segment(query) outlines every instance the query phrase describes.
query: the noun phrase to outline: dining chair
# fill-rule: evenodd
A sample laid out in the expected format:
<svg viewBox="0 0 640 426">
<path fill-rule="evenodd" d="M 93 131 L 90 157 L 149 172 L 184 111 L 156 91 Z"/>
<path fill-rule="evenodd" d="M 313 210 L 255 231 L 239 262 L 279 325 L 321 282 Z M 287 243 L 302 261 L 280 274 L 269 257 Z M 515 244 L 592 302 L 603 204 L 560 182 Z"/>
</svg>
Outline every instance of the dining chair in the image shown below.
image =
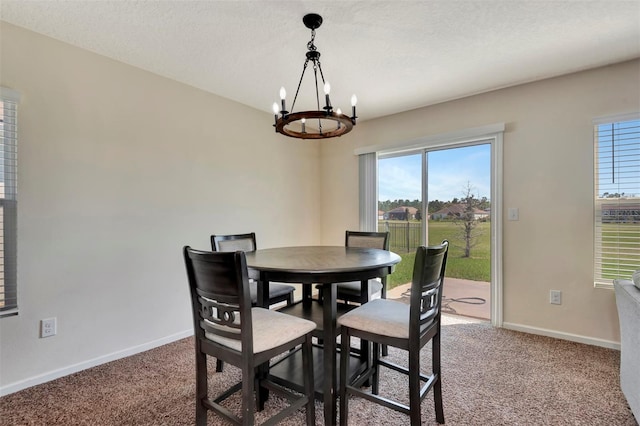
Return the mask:
<svg viewBox="0 0 640 426">
<path fill-rule="evenodd" d="M 383 299 L 386 298 L 386 284 L 387 276 L 380 279 L 372 279 L 368 280 L 368 294 L 362 294 L 362 287 L 365 282 L 351 282 L 339 283 L 336 287 L 337 299 L 362 304 L 368 302 L 374 294 L 380 292 Z M 350 247 L 373 248 L 385 250 L 389 250 L 389 232 L 374 232 L 352 231 L 347 230 L 345 233 L 345 246 Z"/>
<path fill-rule="evenodd" d="M 211 245 L 213 251 L 235 251 L 239 250 L 245 252 L 257 250 L 256 238 L 255 233 L 227 235 L 211 235 Z M 288 305 L 293 304 L 295 287 L 290 285 L 275 283 L 270 283 L 269 288 L 269 305 L 273 305 L 279 303 L 284 302 Z M 254 280 L 250 280 L 250 289 L 251 299 L 253 306 L 257 306 L 257 284 Z"/>
<path fill-rule="evenodd" d="M 387 276 L 380 279 L 370 279 L 367 281 L 360 281 L 344 282 L 336 284 L 336 299 L 349 303 L 357 303 L 361 305 L 368 302 L 376 293 L 380 293 L 381 298 L 386 299 L 386 292 Z M 351 231 L 347 230 L 345 233 L 345 246 L 350 247 L 373 248 L 385 250 L 389 250 L 389 232 L 377 232 Z M 388 350 L 386 345 L 382 345 L 382 352 L 383 356 L 388 355 Z M 363 286 L 368 283 L 368 292 L 363 292 Z M 318 296 L 318 300 L 322 300 L 320 291 Z"/>
<path fill-rule="evenodd" d="M 211 410 L 232 424 L 254 425 L 255 409 L 262 410 L 265 396 L 262 390 L 272 391 L 288 400 L 290 404 L 263 424 L 275 424 L 301 408 L 306 406 L 306 425 L 315 425 L 314 387 L 312 351 L 312 331 L 316 328 L 316 323 L 260 307 L 252 307 L 249 288 L 249 281 L 245 253 L 241 251 L 231 252 L 211 252 L 195 250 L 187 246 L 183 250 L 191 296 L 194 325 L 196 365 L 196 425 L 207 425 L 207 410 Z M 268 373 L 268 363 L 273 357 L 301 346 L 303 357 L 304 394 L 300 395 L 272 382 Z M 241 369 L 241 381 L 216 397 L 209 397 L 208 388 L 207 356 L 216 357 Z M 242 393 L 241 416 L 237 415 L 221 403 L 238 391 Z"/>
<path fill-rule="evenodd" d="M 363 305 L 341 316 L 338 320 L 342 330 L 341 353 L 349 352 L 349 341 L 352 336 L 373 342 L 373 360 L 362 373 L 348 377 L 348 357 L 341 357 L 340 376 L 340 425 L 347 425 L 349 395 L 355 395 L 410 416 L 410 425 L 421 425 L 421 402 L 431 389 L 434 394 L 436 419 L 439 424 L 444 423 L 441 382 L 441 301 L 448 250 L 448 241 L 444 240 L 441 245 L 426 247 L 421 245 L 416 252 L 409 304 L 391 300 L 377 299 Z M 404 374 L 408 376 L 409 392 L 409 405 L 392 400 L 389 396 L 379 394 L 380 367 L 385 367 Z M 382 344 L 408 351 L 408 367 L 380 358 L 379 347 Z M 430 376 L 420 372 L 421 349 L 430 341 L 432 342 L 432 370 Z M 372 381 L 371 392 L 366 392 L 360 387 L 368 381 Z M 426 382 L 422 388 L 420 382 Z"/>
<path fill-rule="evenodd" d="M 354 302 L 360 304 L 368 302 L 374 294 L 380 292 L 382 298 L 386 298 L 386 277 L 379 279 L 371 279 L 367 281 L 359 281 L 345 282 L 336 284 L 336 299 L 348 302 Z M 353 231 L 346 230 L 345 235 L 345 246 L 350 247 L 373 248 L 385 250 L 389 250 L 389 232 L 375 232 Z M 368 293 L 363 294 L 362 289 L 366 282 L 368 285 Z"/>
<path fill-rule="evenodd" d="M 229 252 L 238 251 L 249 252 L 257 249 L 256 238 L 255 233 L 221 235 L 212 235 L 210 236 L 212 250 L 220 252 Z M 269 306 L 284 302 L 288 305 L 293 304 L 295 287 L 290 285 L 275 283 L 270 283 L 269 288 Z M 252 306 L 258 306 L 257 296 L 258 292 L 256 280 L 250 279 L 249 285 L 250 287 L 250 294 Z M 223 361 L 217 359 L 216 364 L 216 372 L 223 372 Z"/>
</svg>

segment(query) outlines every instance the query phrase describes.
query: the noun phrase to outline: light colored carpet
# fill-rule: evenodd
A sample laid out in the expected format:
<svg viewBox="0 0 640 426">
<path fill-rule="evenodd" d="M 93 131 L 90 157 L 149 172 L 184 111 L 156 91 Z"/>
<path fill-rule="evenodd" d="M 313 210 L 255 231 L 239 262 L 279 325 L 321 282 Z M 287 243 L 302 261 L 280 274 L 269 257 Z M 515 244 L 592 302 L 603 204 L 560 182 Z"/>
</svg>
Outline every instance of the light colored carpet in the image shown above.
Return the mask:
<svg viewBox="0 0 640 426">
<path fill-rule="evenodd" d="M 442 373 L 445 419 L 447 425 L 600 425 L 633 426 L 637 424 L 619 388 L 619 352 L 607 349 L 495 328 L 485 322 L 444 315 L 442 333 Z M 0 425 L 194 425 L 194 369 L 193 340 L 189 338 L 150 351 L 106 364 L 0 398 Z M 349 404 L 350 412 L 349 423 L 353 425 L 408 425 L 408 417 L 360 399 L 352 399 Z M 384 369 L 381 378 L 381 393 L 408 402 L 405 377 Z M 210 364 L 212 392 L 239 380 L 239 370 L 228 365 L 223 373 L 215 373 L 213 360 Z M 422 405 L 423 424 L 436 425 L 432 397 L 429 393 Z M 285 402 L 274 396 L 269 399 L 265 411 L 256 415 L 259 424 Z M 284 425 L 304 425 L 304 412 L 300 412 L 284 421 Z M 401 362 L 406 359 L 406 353 L 390 348 L 390 357 Z M 423 371 L 429 373 L 429 344 L 424 350 Z M 316 402 L 317 425 L 323 424 L 322 404 Z M 209 425 L 224 424 L 213 414 L 209 414 Z M 239 396 L 234 396 L 230 403 L 239 406 Z"/>
</svg>

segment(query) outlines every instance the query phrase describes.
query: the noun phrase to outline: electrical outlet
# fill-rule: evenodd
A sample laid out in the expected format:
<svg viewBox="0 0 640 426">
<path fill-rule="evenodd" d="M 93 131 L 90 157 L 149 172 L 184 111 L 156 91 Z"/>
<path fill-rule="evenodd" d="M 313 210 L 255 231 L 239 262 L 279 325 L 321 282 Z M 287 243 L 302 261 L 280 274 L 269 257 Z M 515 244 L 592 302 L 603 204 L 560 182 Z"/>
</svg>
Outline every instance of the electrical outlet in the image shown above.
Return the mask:
<svg viewBox="0 0 640 426">
<path fill-rule="evenodd" d="M 550 293 L 550 303 L 553 304 L 561 305 L 562 303 L 562 295 L 561 291 L 555 290 L 551 290 Z"/>
<path fill-rule="evenodd" d="M 55 336 L 57 332 L 57 322 L 55 317 L 52 318 L 42 319 L 40 323 L 40 337 L 43 338 L 48 337 Z"/>
<path fill-rule="evenodd" d="M 519 219 L 519 209 L 517 208 L 508 208 L 508 220 L 511 221 L 518 221 Z"/>
</svg>

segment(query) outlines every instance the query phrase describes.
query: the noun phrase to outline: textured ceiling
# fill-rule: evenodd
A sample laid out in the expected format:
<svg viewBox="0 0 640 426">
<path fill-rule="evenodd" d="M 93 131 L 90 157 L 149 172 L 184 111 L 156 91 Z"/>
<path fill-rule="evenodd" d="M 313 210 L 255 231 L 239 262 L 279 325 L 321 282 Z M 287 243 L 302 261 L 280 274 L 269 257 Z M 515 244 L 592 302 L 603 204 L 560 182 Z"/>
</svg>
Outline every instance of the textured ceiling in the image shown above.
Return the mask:
<svg viewBox="0 0 640 426">
<path fill-rule="evenodd" d="M 325 22 L 317 31 L 316 40 L 325 77 L 332 85 L 332 104 L 347 111 L 352 92 L 358 95 L 358 115 L 364 120 L 509 86 L 640 57 L 640 1 L 597 0 L 533 1 L 516 0 L 432 1 L 115 1 L 26 1 L 0 0 L 0 19 L 68 43 L 265 111 L 270 111 L 281 86 L 286 86 L 291 101 L 301 73 L 310 32 L 302 23 L 302 16 L 312 11 L 323 16 Z M 297 104 L 302 107 L 315 96 L 304 84 Z M 311 84 L 309 70 L 304 82 Z"/>
</svg>

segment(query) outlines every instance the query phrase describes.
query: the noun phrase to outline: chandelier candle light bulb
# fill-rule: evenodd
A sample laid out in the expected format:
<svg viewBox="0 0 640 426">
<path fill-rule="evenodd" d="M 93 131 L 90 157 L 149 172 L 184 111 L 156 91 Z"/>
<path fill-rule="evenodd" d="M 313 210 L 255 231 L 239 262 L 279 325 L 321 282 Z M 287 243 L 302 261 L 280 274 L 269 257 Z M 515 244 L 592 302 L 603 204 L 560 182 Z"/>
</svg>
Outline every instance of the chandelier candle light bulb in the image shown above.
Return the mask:
<svg viewBox="0 0 640 426">
<path fill-rule="evenodd" d="M 278 116 L 279 111 L 278 104 L 275 102 L 274 102 L 272 107 L 275 117 L 275 121 L 277 126 Z"/>
<path fill-rule="evenodd" d="M 326 108 L 329 113 L 331 109 L 331 106 L 329 96 L 331 87 L 329 83 L 330 82 L 325 82 L 324 87 L 324 91 L 326 104 Z"/>
<path fill-rule="evenodd" d="M 353 94 L 351 98 L 352 112 L 352 120 L 355 121 L 356 117 L 356 110 L 357 98 L 355 94 Z"/>
<path fill-rule="evenodd" d="M 286 96 L 286 91 L 284 87 L 281 87 L 280 90 L 280 94 L 282 109 L 282 113 L 285 114 L 286 108 L 285 102 Z"/>
</svg>

